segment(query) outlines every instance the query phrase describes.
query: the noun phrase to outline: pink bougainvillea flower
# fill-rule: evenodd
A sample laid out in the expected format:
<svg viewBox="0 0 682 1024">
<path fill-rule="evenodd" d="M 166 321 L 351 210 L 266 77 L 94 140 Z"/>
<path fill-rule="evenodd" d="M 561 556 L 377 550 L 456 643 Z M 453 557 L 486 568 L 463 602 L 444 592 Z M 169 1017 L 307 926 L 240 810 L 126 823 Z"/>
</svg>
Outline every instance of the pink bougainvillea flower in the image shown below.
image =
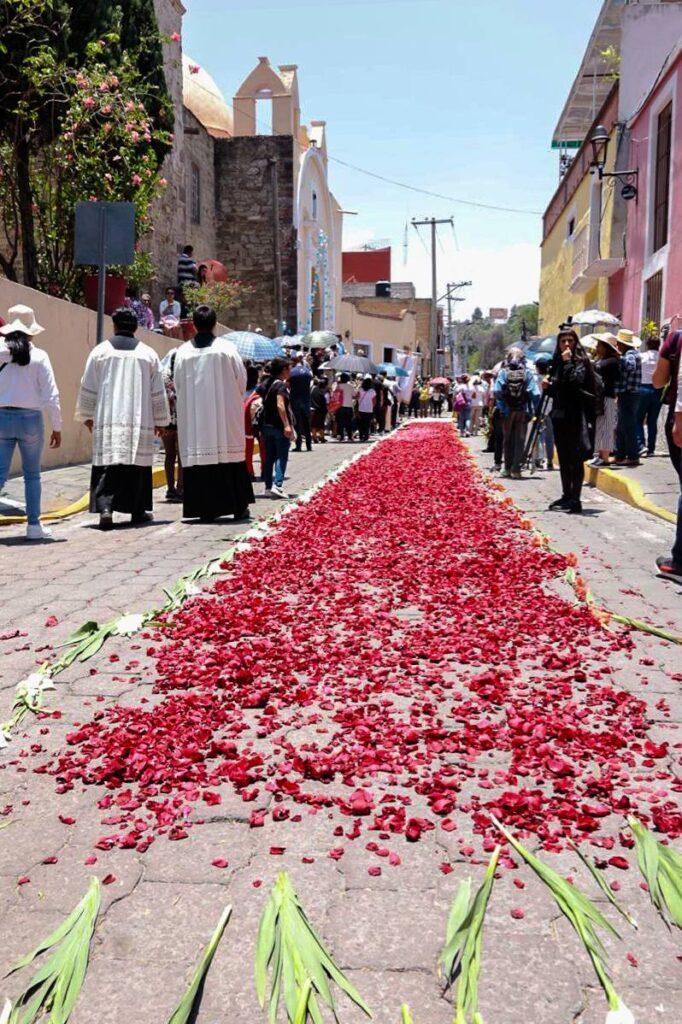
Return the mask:
<svg viewBox="0 0 682 1024">
<path fill-rule="evenodd" d="M 110 873 L 105 875 L 102 881 L 102 885 L 110 885 L 116 881 L 116 876 Z"/>
<path fill-rule="evenodd" d="M 518 920 L 525 918 L 525 911 L 521 908 L 512 908 L 510 912 L 512 918 Z"/>
<path fill-rule="evenodd" d="M 22 876 L 17 879 L 17 884 L 18 886 L 22 886 L 29 883 L 31 881 L 29 876 Z"/>
<path fill-rule="evenodd" d="M 224 869 L 228 867 L 230 863 L 226 859 L 222 858 L 217 858 L 211 861 L 212 865 L 213 866 L 220 869 Z"/>
</svg>

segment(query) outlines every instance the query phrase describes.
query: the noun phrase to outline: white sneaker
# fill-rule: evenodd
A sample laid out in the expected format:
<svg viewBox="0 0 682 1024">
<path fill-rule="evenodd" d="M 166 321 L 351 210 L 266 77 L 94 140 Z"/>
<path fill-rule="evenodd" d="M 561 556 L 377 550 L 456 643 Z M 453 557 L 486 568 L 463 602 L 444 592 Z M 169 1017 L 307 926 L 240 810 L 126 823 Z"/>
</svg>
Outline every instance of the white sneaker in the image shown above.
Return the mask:
<svg viewBox="0 0 682 1024">
<path fill-rule="evenodd" d="M 29 540 L 47 540 L 52 539 L 52 531 L 40 523 L 36 524 L 28 524 L 26 530 L 26 538 Z"/>
<path fill-rule="evenodd" d="M 289 499 L 289 495 L 281 488 L 276 485 L 273 485 L 272 492 L 272 496 L 285 499 Z"/>
</svg>

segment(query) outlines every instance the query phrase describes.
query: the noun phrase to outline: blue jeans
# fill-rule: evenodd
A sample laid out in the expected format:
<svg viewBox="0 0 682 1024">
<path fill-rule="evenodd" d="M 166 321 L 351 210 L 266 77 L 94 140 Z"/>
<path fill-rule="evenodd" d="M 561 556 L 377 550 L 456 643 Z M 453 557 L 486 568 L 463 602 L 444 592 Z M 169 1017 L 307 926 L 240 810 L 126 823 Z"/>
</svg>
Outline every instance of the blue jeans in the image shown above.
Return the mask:
<svg viewBox="0 0 682 1024">
<path fill-rule="evenodd" d="M 266 424 L 263 428 L 263 434 L 265 442 L 265 459 L 263 469 L 263 475 L 266 489 L 271 489 L 273 485 L 273 469 L 274 471 L 274 483 L 278 488 L 283 486 L 290 448 L 290 440 L 285 437 L 283 429 Z"/>
<path fill-rule="evenodd" d="M 638 410 L 638 442 L 640 449 L 646 446 L 649 453 L 653 454 L 655 450 L 658 424 L 658 418 L 661 407 L 661 397 L 662 391 L 650 385 L 642 385 L 640 390 Z M 647 428 L 647 435 L 646 442 L 644 431 L 645 423 Z"/>
<path fill-rule="evenodd" d="M 1 407 L 0 412 L 0 489 L 4 486 L 8 478 L 12 457 L 17 444 L 20 451 L 24 481 L 27 520 L 31 526 L 39 523 L 41 503 L 41 482 L 40 475 L 41 457 L 44 441 L 44 428 L 42 411 L 37 410 Z"/>
<path fill-rule="evenodd" d="M 623 392 L 618 395 L 618 415 L 616 435 L 616 458 L 636 461 L 639 457 L 639 450 L 637 438 L 637 415 L 639 404 L 639 391 L 635 392 Z"/>
</svg>

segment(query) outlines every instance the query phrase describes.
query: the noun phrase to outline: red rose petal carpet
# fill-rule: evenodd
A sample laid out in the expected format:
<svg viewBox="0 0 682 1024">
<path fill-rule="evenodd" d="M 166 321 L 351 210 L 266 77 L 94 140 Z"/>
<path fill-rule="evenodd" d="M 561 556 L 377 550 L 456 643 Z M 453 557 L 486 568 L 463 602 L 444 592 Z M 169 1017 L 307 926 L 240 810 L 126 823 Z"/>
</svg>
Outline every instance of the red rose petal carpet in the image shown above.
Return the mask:
<svg viewBox="0 0 682 1024">
<path fill-rule="evenodd" d="M 146 849 L 158 834 L 181 840 L 230 786 L 249 806 L 252 827 L 325 810 L 332 857 L 341 857 L 347 841 L 398 836 L 411 843 L 433 828 L 461 832 L 460 853 L 469 856 L 491 849 L 498 837 L 490 821 L 491 812 L 520 834 L 534 834 L 546 849 L 562 849 L 567 836 L 612 849 L 626 812 L 634 811 L 667 836 L 682 832 L 668 763 L 673 751 L 648 739 L 645 701 L 619 687 L 609 660 L 633 646 L 627 632 L 604 630 L 587 608 L 565 600 L 556 584 L 571 559 L 542 549 L 517 510 L 499 497 L 476 469 L 449 423 L 413 424 L 377 446 L 236 558 L 210 592 L 189 602 L 173 619 L 169 632 L 155 634 L 156 699 L 136 707 L 112 706 L 68 736 L 69 747 L 39 769 L 54 774 L 61 792 L 82 783 L 97 789 L 107 831 L 96 845 Z"/>
</svg>

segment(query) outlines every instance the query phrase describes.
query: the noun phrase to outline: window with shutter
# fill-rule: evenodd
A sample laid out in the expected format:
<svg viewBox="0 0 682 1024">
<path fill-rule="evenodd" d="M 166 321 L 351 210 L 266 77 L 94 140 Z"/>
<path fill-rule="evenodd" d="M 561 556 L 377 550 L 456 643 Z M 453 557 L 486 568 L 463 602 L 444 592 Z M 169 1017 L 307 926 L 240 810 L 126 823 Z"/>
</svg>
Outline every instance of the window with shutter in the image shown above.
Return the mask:
<svg viewBox="0 0 682 1024">
<path fill-rule="evenodd" d="M 645 304 L 644 321 L 652 321 L 657 325 L 661 324 L 662 304 L 663 278 L 663 271 L 661 270 L 648 279 L 645 283 Z"/>
<path fill-rule="evenodd" d="M 668 224 L 671 158 L 672 124 L 672 100 L 660 113 L 657 120 L 656 145 L 656 154 L 654 182 L 653 225 L 653 251 L 656 252 L 668 242 Z"/>
</svg>

